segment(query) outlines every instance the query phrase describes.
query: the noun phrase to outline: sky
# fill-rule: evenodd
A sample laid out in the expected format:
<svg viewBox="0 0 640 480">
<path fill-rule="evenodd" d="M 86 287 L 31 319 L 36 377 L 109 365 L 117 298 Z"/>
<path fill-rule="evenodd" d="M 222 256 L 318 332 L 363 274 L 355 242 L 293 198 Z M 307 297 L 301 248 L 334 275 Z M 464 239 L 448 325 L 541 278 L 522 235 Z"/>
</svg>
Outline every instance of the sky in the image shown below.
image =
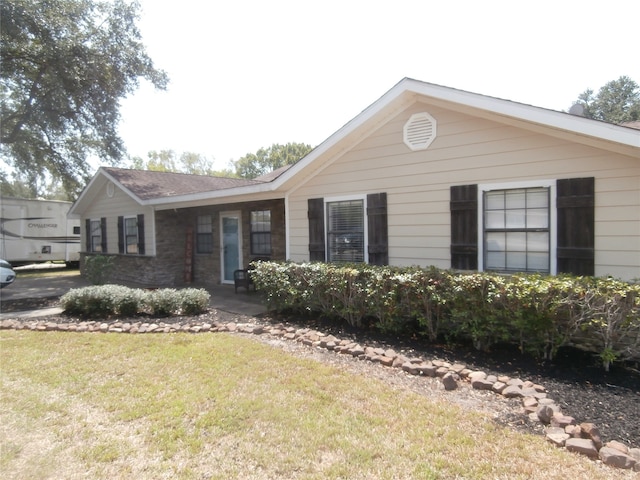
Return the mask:
<svg viewBox="0 0 640 480">
<path fill-rule="evenodd" d="M 580 93 L 590 88 L 597 92 L 604 84 L 625 74 L 640 84 L 640 0 L 505 0 L 391 0 L 297 0 L 141 0 L 140 28 L 144 45 L 157 68 L 167 71 L 170 81 L 167 91 L 157 91 L 147 82 L 122 102 L 120 132 L 130 156 L 146 158 L 149 151 L 169 150 L 198 153 L 213 161 L 216 169 L 230 168 L 230 161 L 276 143 L 306 143 L 315 147 L 382 96 L 404 77 L 560 111 L 569 109 Z"/>
</svg>

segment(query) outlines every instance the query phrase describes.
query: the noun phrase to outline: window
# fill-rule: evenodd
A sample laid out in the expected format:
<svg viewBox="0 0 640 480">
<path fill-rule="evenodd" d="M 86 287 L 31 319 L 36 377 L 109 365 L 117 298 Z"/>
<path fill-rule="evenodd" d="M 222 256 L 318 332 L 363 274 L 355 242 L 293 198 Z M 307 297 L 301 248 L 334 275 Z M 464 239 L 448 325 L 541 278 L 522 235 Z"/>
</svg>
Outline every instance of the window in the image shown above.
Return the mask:
<svg viewBox="0 0 640 480">
<path fill-rule="evenodd" d="M 451 267 L 455 269 L 547 272 L 551 274 L 566 273 L 577 275 L 595 275 L 595 178 L 588 177 L 488 185 L 456 185 L 450 187 L 451 241 Z"/>
<path fill-rule="evenodd" d="M 527 188 L 519 189 L 488 191 L 484 192 L 484 265 L 486 270 L 513 272 L 539 272 L 548 273 L 550 269 L 549 188 Z"/>
<path fill-rule="evenodd" d="M 118 250 L 120 254 L 136 254 L 145 255 L 145 234 L 144 215 L 140 214 L 136 216 L 118 216 Z"/>
<path fill-rule="evenodd" d="M 197 217 L 196 234 L 196 252 L 200 254 L 213 253 L 213 224 L 211 215 L 203 215 Z"/>
<path fill-rule="evenodd" d="M 138 248 L 138 232 L 137 217 L 125 217 L 124 220 L 125 249 L 125 253 L 130 254 L 135 254 L 139 253 Z"/>
<path fill-rule="evenodd" d="M 328 261 L 333 262 L 365 262 L 364 247 L 365 242 L 364 235 L 364 202 L 361 198 L 357 200 L 353 200 L 329 202 L 326 203 L 327 223 L 327 239 Z"/>
<path fill-rule="evenodd" d="M 309 261 L 361 261 L 376 265 L 389 265 L 387 206 L 387 192 L 379 192 L 362 196 L 337 199 L 312 198 L 308 199 L 308 207 Z"/>
<path fill-rule="evenodd" d="M 271 210 L 263 210 L 261 211 L 252 211 L 250 219 L 251 226 L 250 235 L 251 255 L 263 255 L 267 256 L 271 255 Z"/>
<path fill-rule="evenodd" d="M 107 221 L 105 217 L 98 219 L 85 219 L 85 243 L 86 251 L 92 253 L 107 253 Z M 74 226 L 74 233 L 79 228 Z"/>
<path fill-rule="evenodd" d="M 90 222 L 90 252 L 102 252 L 102 241 L 103 237 L 101 223 L 99 219 L 98 220 L 92 219 Z"/>
</svg>

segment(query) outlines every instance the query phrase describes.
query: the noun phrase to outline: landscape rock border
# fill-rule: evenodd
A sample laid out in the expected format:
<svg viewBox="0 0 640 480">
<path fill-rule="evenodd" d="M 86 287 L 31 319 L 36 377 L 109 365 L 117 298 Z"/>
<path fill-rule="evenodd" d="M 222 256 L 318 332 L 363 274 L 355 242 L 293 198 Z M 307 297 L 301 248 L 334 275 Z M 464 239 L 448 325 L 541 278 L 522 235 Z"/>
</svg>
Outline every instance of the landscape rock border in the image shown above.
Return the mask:
<svg viewBox="0 0 640 480">
<path fill-rule="evenodd" d="M 514 398 L 520 400 L 524 413 L 530 421 L 545 424 L 545 438 L 553 445 L 600 461 L 609 466 L 640 472 L 640 448 L 632 448 L 615 440 L 603 444 L 597 426 L 587 422 L 577 425 L 573 417 L 562 412 L 560 406 L 552 399 L 548 397 L 545 387 L 527 380 L 505 376 L 490 375 L 482 371 L 468 369 L 465 365 L 434 359 L 430 360 L 418 357 L 408 357 L 394 350 L 362 345 L 349 339 L 344 339 L 309 328 L 298 328 L 281 324 L 267 325 L 259 323 L 221 322 L 214 321 L 210 323 L 198 321 L 178 322 L 78 321 L 58 322 L 17 317 L 0 321 L 0 329 L 44 331 L 145 334 L 143 333 L 192 333 L 223 332 L 270 336 L 300 343 L 309 347 L 317 348 L 379 364 L 388 368 L 398 368 L 410 375 L 440 378 L 444 389 L 448 391 L 456 390 L 461 382 L 468 382 L 473 389 L 490 391 L 507 399 Z"/>
</svg>

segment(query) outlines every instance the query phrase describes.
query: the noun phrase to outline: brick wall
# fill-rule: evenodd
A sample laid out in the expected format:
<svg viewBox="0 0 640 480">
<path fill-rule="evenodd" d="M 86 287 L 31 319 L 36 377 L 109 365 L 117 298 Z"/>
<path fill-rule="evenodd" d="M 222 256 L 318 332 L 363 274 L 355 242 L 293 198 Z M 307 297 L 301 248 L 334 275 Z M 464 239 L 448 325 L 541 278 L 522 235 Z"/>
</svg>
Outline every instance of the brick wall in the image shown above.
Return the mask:
<svg viewBox="0 0 640 480">
<path fill-rule="evenodd" d="M 193 228 L 192 285 L 205 286 L 221 284 L 221 254 L 220 215 L 224 212 L 241 212 L 243 255 L 244 267 L 254 258 L 250 252 L 250 211 L 271 209 L 271 220 L 272 254 L 270 258 L 274 260 L 284 260 L 286 251 L 285 242 L 285 212 L 283 199 L 271 201 L 253 202 L 156 211 L 155 216 L 156 256 L 115 255 L 114 266 L 108 282 L 134 286 L 155 287 L 178 287 L 185 286 L 185 261 L 187 234 L 189 228 Z M 196 252 L 195 244 L 196 218 L 201 215 L 211 215 L 213 226 L 213 253 L 201 254 Z"/>
</svg>

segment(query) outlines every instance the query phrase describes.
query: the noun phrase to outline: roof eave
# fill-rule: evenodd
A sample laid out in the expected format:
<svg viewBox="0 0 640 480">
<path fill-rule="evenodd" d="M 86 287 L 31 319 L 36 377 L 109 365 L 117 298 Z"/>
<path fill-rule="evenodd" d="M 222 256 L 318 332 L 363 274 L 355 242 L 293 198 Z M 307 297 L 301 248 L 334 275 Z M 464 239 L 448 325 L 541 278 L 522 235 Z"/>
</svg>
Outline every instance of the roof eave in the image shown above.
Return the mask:
<svg viewBox="0 0 640 480">
<path fill-rule="evenodd" d="M 345 140 L 371 128 L 371 122 L 377 124 L 376 120 L 382 113 L 385 118 L 419 99 L 422 96 L 431 102 L 459 106 L 464 109 L 470 109 L 495 118 L 503 117 L 512 123 L 516 122 L 560 135 L 569 135 L 586 144 L 596 145 L 609 150 L 640 157 L 640 137 L 637 130 L 575 116 L 565 113 L 419 81 L 408 78 L 404 78 L 381 97 L 352 119 L 284 173 L 272 181 L 251 185 L 241 186 L 192 194 L 142 200 L 121 184 L 101 167 L 97 172 L 116 184 L 135 201 L 141 205 L 163 208 L 170 208 L 177 203 L 190 203 L 235 196 L 246 196 L 259 193 L 272 192 L 284 187 L 319 158 L 328 155 L 335 156 Z M 70 214 L 76 214 L 86 194 L 99 177 L 97 173 L 70 210 Z"/>
<path fill-rule="evenodd" d="M 630 154 L 640 148 L 640 135 L 632 129 L 552 110 L 479 94 L 423 82 L 408 78 L 404 78 L 386 93 L 357 116 L 328 138 L 320 145 L 273 182 L 276 189 L 291 179 L 349 135 L 398 101 L 401 109 L 411 99 L 415 99 L 417 95 L 449 104 L 458 104 L 465 108 L 469 108 L 486 112 L 493 116 L 509 118 L 536 125 L 540 128 L 566 132 L 581 137 L 581 141 L 587 144 L 595 145 L 625 154 Z"/>
<path fill-rule="evenodd" d="M 108 172 L 105 167 L 99 167 L 98 170 L 87 186 L 83 190 L 81 194 L 71 208 L 68 214 L 70 218 L 79 218 L 81 215 L 82 205 L 87 194 L 93 190 L 93 186 L 103 180 L 110 181 L 134 201 L 141 205 L 145 205 L 146 202 L 132 192 Z"/>
<path fill-rule="evenodd" d="M 317 159 L 323 156 L 336 147 L 339 143 L 375 118 L 382 112 L 391 108 L 394 112 L 400 110 L 412 101 L 413 94 L 406 89 L 404 85 L 409 79 L 405 78 L 359 114 L 348 122 L 285 172 L 272 182 L 274 189 L 278 189 L 293 178 L 301 171 L 305 169 Z M 398 104 L 394 109 L 393 106 L 396 102 Z"/>
<path fill-rule="evenodd" d="M 570 133 L 600 141 L 616 143 L 626 147 L 640 148 L 640 135 L 632 129 L 571 114 L 529 105 L 507 100 L 421 82 L 409 79 L 405 79 L 409 82 L 407 88 L 418 94 L 446 101 L 489 112 L 492 114 L 511 118 L 553 129 L 563 130 Z"/>
<path fill-rule="evenodd" d="M 151 199 L 140 202 L 142 205 L 151 206 L 159 209 L 166 208 L 173 208 L 175 204 L 186 203 L 194 203 L 221 198 L 236 196 L 242 196 L 267 192 L 275 190 L 271 182 L 234 187 L 225 189 L 202 192 L 191 194 Z"/>
</svg>

